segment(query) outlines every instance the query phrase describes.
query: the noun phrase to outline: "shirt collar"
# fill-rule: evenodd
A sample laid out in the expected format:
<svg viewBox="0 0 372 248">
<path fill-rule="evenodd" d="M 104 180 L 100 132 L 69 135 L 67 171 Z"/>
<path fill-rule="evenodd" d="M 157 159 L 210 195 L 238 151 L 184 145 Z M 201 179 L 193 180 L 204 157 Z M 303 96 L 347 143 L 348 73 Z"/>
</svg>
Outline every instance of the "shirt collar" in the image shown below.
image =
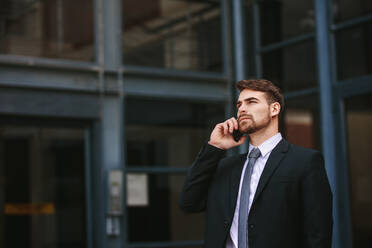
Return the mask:
<svg viewBox="0 0 372 248">
<path fill-rule="evenodd" d="M 281 141 L 282 137 L 281 133 L 277 133 L 277 134 L 266 140 L 261 144 L 258 146 L 257 147 L 260 151 L 261 152 L 261 156 L 264 157 L 274 149 L 277 144 Z M 249 144 L 249 150 L 248 154 L 250 153 L 253 148 L 257 148 L 251 144 Z"/>
</svg>

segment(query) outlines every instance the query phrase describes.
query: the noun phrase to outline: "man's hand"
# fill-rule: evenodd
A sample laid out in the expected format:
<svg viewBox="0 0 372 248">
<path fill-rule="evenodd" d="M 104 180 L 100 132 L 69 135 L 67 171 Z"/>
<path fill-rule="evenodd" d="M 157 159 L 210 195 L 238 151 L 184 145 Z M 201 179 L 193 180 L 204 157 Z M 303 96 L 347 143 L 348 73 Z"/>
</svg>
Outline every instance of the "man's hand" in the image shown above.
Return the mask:
<svg viewBox="0 0 372 248">
<path fill-rule="evenodd" d="M 246 138 L 246 136 L 242 136 L 240 140 L 236 142 L 233 137 L 232 134 L 234 130 L 238 130 L 238 124 L 237 120 L 233 117 L 229 119 L 222 123 L 217 124 L 212 132 L 210 137 L 209 144 L 221 149 L 227 150 L 233 147 L 239 146 L 239 145 L 243 144 Z"/>
</svg>

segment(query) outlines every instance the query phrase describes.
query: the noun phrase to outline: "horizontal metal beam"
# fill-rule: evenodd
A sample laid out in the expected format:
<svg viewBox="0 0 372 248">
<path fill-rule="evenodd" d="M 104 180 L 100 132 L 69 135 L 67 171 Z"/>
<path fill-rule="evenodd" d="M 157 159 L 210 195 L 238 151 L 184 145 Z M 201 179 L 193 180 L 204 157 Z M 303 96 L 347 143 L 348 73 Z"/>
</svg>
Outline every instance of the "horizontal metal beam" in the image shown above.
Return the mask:
<svg viewBox="0 0 372 248">
<path fill-rule="evenodd" d="M 9 65 L 24 66 L 30 68 L 34 68 L 57 69 L 63 69 L 73 71 L 78 71 L 95 72 L 99 70 L 99 65 L 92 62 L 76 61 L 63 59 L 59 59 L 43 58 L 27 56 L 13 55 L 0 55 L 0 65 Z"/>
<path fill-rule="evenodd" d="M 292 92 L 284 93 L 284 96 L 285 100 L 292 99 L 294 98 L 306 96 L 318 93 L 318 89 L 316 86 L 315 88 L 311 88 L 307 89 L 294 91 Z"/>
<path fill-rule="evenodd" d="M 59 92 L 40 91 L 21 89 L 15 89 L 3 88 L 0 92 L 0 115 L 22 116 L 45 117 L 80 119 L 95 119 L 99 118 L 100 112 L 99 97 L 91 94 L 75 94 Z"/>
<path fill-rule="evenodd" d="M 360 95 L 367 94 L 372 92 L 372 75 L 366 75 L 368 76 L 364 76 L 346 80 L 341 81 L 337 82 L 336 86 L 335 86 L 337 91 L 340 96 L 344 98 L 351 97 L 356 95 Z"/>
<path fill-rule="evenodd" d="M 313 39 L 314 39 L 315 35 L 315 33 L 308 33 L 303 35 L 297 36 L 296 37 L 281 41 L 282 42 L 272 43 L 272 44 L 261 47 L 258 52 L 262 53 L 266 53 L 283 48 L 297 44 L 303 42 Z"/>
<path fill-rule="evenodd" d="M 5 88 L 17 88 L 43 90 L 58 92 L 88 93 L 98 95 L 104 94 L 113 95 L 119 95 L 121 90 L 126 95 L 131 96 L 169 98 L 175 98 L 206 101 L 225 102 L 228 98 L 228 93 L 226 89 L 227 79 L 218 74 L 161 70 L 149 70 L 142 68 L 137 68 L 133 70 L 127 70 L 122 68 L 119 70 L 104 71 L 103 75 L 102 84 L 100 84 L 100 71 L 84 71 L 70 70 L 66 68 L 50 68 L 10 65 L 0 66 L 0 87 Z M 122 83 L 119 84 L 121 76 L 123 76 Z"/>
<path fill-rule="evenodd" d="M 0 67 L 0 87 L 14 87 L 44 89 L 60 91 L 66 91 L 67 90 L 89 92 L 93 93 L 98 91 L 99 86 L 98 79 L 98 73 L 93 71 L 87 72 L 78 71 L 74 70 L 43 68 L 20 67 L 18 66 L 5 65 Z"/>
<path fill-rule="evenodd" d="M 127 247 L 130 248 L 147 248 L 158 247 L 188 247 L 197 246 L 201 246 L 205 243 L 202 241 L 195 241 L 189 240 L 191 241 L 187 241 L 169 242 L 144 242 L 128 243 Z"/>
<path fill-rule="evenodd" d="M 124 74 L 123 85 L 125 96 L 146 97 L 152 97 L 168 99 L 183 99 L 218 102 L 224 102 L 228 100 L 228 92 L 226 89 L 226 83 L 216 82 L 212 80 L 207 82 L 190 80 L 173 80 L 167 77 L 163 77 L 155 78 L 150 76 L 145 78 L 143 75 L 137 77 Z"/>
<path fill-rule="evenodd" d="M 227 76 L 223 73 L 204 72 L 192 71 L 180 70 L 160 68 L 147 67 L 127 65 L 124 65 L 121 70 L 124 74 L 124 76 L 129 75 L 139 76 L 141 75 L 146 76 L 166 78 L 181 79 L 186 80 L 191 80 L 195 81 L 195 80 L 223 82 L 227 82 Z"/>
<path fill-rule="evenodd" d="M 172 78 L 198 80 L 213 80 L 223 82 L 227 80 L 227 76 L 223 73 L 181 70 L 161 68 L 145 67 L 141 66 L 125 65 L 118 69 L 104 68 L 98 64 L 92 62 L 76 61 L 60 59 L 41 58 L 35 57 L 15 55 L 0 55 L 0 65 L 3 65 L 7 67 L 20 67 L 27 68 L 31 70 L 50 70 L 48 69 L 66 71 L 87 72 L 85 73 L 94 72 L 98 72 L 101 70 L 105 73 L 124 73 L 130 75 L 140 75 L 158 77 L 165 77 Z"/>
<path fill-rule="evenodd" d="M 172 71 L 158 69 L 138 68 L 133 68 L 116 70 L 106 70 L 103 74 L 103 84 L 100 84 L 99 71 L 91 70 L 71 70 L 66 67 L 62 68 L 57 68 L 38 66 L 28 66 L 9 64 L 0 66 L 0 87 L 36 89 L 56 91 L 69 91 L 73 92 L 98 94 L 102 93 L 107 94 L 114 94 L 118 95 L 120 91 L 119 77 L 123 76 L 123 85 L 124 94 L 132 96 L 141 96 L 173 98 L 184 98 L 197 99 L 209 101 L 225 101 L 227 97 L 226 87 L 227 79 L 221 76 L 221 74 L 190 72 Z"/>
<path fill-rule="evenodd" d="M 156 167 L 154 166 L 148 167 L 150 166 L 140 166 L 142 167 L 128 165 L 126 168 L 126 172 L 131 173 L 141 173 L 158 174 L 167 173 L 174 174 L 178 174 L 178 173 L 182 174 L 187 173 L 188 169 L 187 167 L 185 168 L 175 168 L 163 166 L 162 167 L 160 166 Z"/>
<path fill-rule="evenodd" d="M 15 55 L 0 55 L 0 65 L 11 66 L 22 66 L 26 68 L 35 68 L 54 69 L 85 72 L 97 72 L 103 69 L 105 73 L 120 73 L 140 75 L 141 74 L 146 75 L 167 77 L 200 80 L 209 80 L 226 81 L 227 77 L 223 73 L 205 72 L 159 68 L 148 67 L 129 65 L 125 65 L 121 68 L 116 70 L 111 68 L 101 68 L 99 64 L 89 62 L 60 59 L 41 58 L 35 57 Z"/>
<path fill-rule="evenodd" d="M 344 22 L 331 25 L 330 30 L 333 31 L 337 31 L 355 26 L 366 23 L 372 21 L 372 14 L 371 14 L 360 17 L 351 19 Z"/>
</svg>

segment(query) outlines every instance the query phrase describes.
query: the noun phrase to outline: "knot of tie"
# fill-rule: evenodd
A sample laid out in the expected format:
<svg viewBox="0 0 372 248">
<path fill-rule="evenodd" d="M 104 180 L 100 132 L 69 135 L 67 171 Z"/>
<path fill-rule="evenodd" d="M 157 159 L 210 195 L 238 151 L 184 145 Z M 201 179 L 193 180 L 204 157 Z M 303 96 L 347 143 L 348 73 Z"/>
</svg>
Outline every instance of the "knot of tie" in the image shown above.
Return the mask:
<svg viewBox="0 0 372 248">
<path fill-rule="evenodd" d="M 257 159 L 261 154 L 260 150 L 257 148 L 253 148 L 251 152 L 249 153 L 248 157 L 251 158 Z"/>
</svg>

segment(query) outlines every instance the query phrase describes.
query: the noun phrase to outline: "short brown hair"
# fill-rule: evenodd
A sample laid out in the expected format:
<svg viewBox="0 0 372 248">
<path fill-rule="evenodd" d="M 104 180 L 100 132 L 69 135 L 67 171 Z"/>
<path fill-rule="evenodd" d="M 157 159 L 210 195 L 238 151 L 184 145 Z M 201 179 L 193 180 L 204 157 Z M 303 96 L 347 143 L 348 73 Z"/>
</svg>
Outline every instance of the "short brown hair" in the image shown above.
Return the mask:
<svg viewBox="0 0 372 248">
<path fill-rule="evenodd" d="M 238 82 L 236 86 L 239 91 L 240 92 L 246 89 L 263 92 L 265 93 L 268 104 L 273 104 L 271 103 L 278 102 L 281 107 L 280 114 L 284 108 L 284 98 L 280 91 L 281 90 L 270 81 L 265 79 L 252 79 L 250 80 L 242 80 Z"/>
</svg>

